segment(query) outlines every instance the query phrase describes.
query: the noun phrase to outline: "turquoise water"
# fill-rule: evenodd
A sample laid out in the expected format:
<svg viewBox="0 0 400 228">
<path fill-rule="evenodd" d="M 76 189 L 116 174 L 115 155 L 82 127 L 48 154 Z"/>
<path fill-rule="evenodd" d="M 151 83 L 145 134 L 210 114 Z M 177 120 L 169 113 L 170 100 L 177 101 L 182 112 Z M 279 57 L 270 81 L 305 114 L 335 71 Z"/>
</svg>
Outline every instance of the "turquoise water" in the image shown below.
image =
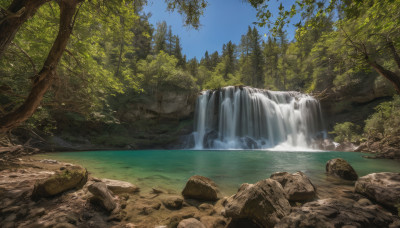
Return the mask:
<svg viewBox="0 0 400 228">
<path fill-rule="evenodd" d="M 144 150 L 140 151 L 102 151 L 53 153 L 38 155 L 38 157 L 52 159 L 79 164 L 86 167 L 95 177 L 116 179 L 128 181 L 142 188 L 142 191 L 146 192 L 155 187 L 177 193 L 182 190 L 188 178 L 193 175 L 201 175 L 211 178 L 220 188 L 223 194 L 233 194 L 242 183 L 254 183 L 262 179 L 268 178 L 272 173 L 280 171 L 292 172 L 303 171 L 316 184 L 326 182 L 325 165 L 328 160 L 339 157 L 343 158 L 349 162 L 360 176 L 375 172 L 400 172 L 400 162 L 391 160 L 361 158 L 364 154 L 352 152 L 291 152 L 252 150 L 209 151 L 203 150 L 199 151 L 191 150 Z"/>
</svg>

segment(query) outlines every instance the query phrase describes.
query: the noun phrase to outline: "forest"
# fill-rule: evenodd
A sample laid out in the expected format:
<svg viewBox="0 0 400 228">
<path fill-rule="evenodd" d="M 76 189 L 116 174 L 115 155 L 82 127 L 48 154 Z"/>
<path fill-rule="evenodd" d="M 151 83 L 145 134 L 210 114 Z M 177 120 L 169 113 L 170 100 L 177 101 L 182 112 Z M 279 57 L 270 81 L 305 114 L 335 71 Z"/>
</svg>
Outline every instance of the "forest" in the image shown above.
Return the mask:
<svg viewBox="0 0 400 228">
<path fill-rule="evenodd" d="M 148 146 L 146 139 L 137 139 L 136 134 L 160 138 L 160 144 L 171 142 L 193 124 L 188 120 L 166 121 L 158 114 L 153 118 L 129 122 L 120 117 L 128 104 L 146 101 L 159 102 L 164 92 L 175 91 L 193 95 L 204 89 L 216 89 L 230 85 L 238 86 L 243 85 L 279 91 L 298 91 L 312 94 L 321 99 L 330 100 L 353 95 L 364 88 L 384 88 L 381 92 L 367 91 L 370 102 L 376 97 L 386 97 L 386 103 L 377 106 L 375 114 L 354 123 L 343 121 L 330 126 L 331 132 L 339 142 L 366 140 L 370 138 L 381 138 L 386 135 L 398 135 L 399 115 L 398 94 L 400 90 L 400 58 L 398 53 L 400 42 L 399 20 L 400 5 L 398 1 L 367 1 L 297 2 L 288 10 L 281 5 L 274 21 L 264 1 L 249 1 L 258 11 L 258 21 L 243 34 L 239 43 L 226 42 L 219 51 L 209 53 L 206 49 L 201 59 L 187 59 L 180 45 L 180 39 L 164 21 L 151 25 L 148 19 L 152 15 L 143 13 L 144 1 L 72 1 L 70 6 L 62 1 L 38 1 L 32 6 L 24 1 L 8 1 L 2 0 L 0 69 L 1 75 L 0 120 L 2 133 L 11 132 L 25 140 L 32 138 L 41 141 L 48 136 L 55 135 L 70 141 L 90 141 L 96 144 L 114 146 L 126 146 L 128 141 L 135 147 Z M 185 22 L 195 30 L 200 24 L 199 17 L 207 5 L 205 1 L 190 1 L 182 5 L 180 1 L 167 1 L 169 10 L 176 10 L 184 15 Z M 291 23 L 297 26 L 294 40 L 288 40 L 285 25 Z M 29 15 L 14 23 L 13 19 L 29 7 L 33 7 Z M 353 104 L 342 100 L 335 108 L 345 110 Z M 302 19 L 299 23 L 289 20 L 300 13 Z M 70 27 L 69 34 L 61 34 L 63 26 Z M 73 8 L 69 14 L 64 16 L 64 8 Z M 13 27 L 9 37 L 4 31 Z M 80 137 L 76 135 L 90 135 L 89 139 Z"/>
</svg>

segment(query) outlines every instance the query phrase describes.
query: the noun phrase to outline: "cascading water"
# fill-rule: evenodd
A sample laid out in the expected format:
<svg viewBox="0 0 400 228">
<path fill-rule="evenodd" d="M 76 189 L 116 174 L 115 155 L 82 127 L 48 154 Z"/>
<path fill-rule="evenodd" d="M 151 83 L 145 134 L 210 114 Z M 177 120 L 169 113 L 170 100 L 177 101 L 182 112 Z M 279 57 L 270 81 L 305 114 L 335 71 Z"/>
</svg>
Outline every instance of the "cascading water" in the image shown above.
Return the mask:
<svg viewBox="0 0 400 228">
<path fill-rule="evenodd" d="M 209 91 L 205 91 L 198 97 L 195 114 L 194 149 L 204 149 L 208 148 L 217 149 L 263 149 L 281 146 L 295 148 L 308 148 L 311 143 L 314 139 L 323 135 L 323 122 L 319 102 L 311 96 L 295 92 L 277 92 L 246 87 L 239 87 L 229 86 L 219 90 Z"/>
</svg>

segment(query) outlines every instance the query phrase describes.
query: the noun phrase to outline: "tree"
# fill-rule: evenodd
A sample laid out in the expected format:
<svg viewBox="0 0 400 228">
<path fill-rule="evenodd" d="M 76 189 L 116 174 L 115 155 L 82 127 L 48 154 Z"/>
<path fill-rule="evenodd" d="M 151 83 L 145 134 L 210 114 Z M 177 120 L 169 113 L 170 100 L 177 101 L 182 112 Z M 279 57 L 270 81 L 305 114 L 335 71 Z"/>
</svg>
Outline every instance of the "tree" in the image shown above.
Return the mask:
<svg viewBox="0 0 400 228">
<path fill-rule="evenodd" d="M 397 1 L 384 0 L 386 1 L 375 0 L 357 1 L 330 1 L 328 4 L 320 1 L 309 1 L 307 0 L 297 1 L 287 10 L 281 2 L 278 13 L 274 22 L 270 20 L 273 16 L 268 6 L 269 0 L 249 0 L 252 6 L 256 7 L 258 11 L 259 25 L 263 26 L 268 24 L 272 33 L 277 36 L 295 15 L 301 15 L 303 20 L 312 19 L 314 22 L 306 26 L 313 28 L 320 26 L 320 22 L 319 18 L 336 13 L 339 18 L 336 24 L 345 41 L 344 46 L 340 47 L 345 49 L 346 54 L 363 65 L 367 65 L 383 77 L 392 83 L 398 93 L 400 93 L 400 75 L 392 68 L 400 69 L 399 40 L 399 31 L 400 23 L 399 19 L 400 5 Z M 383 65 L 380 61 L 383 57 L 392 63 L 390 67 Z M 301 21 L 296 24 L 299 29 L 306 25 Z M 381 55 L 384 51 L 391 54 L 389 60 L 388 55 Z"/>
<path fill-rule="evenodd" d="M 201 65 L 206 67 L 209 70 L 213 69 L 212 68 L 211 60 L 209 55 L 208 51 L 206 51 L 203 58 L 201 59 L 200 63 Z"/>
<path fill-rule="evenodd" d="M 175 42 L 173 54 L 178 60 L 177 66 L 183 68 L 184 64 L 185 66 L 185 61 L 183 57 L 182 56 L 182 48 L 180 44 L 180 38 L 177 36 L 175 36 Z"/>
<path fill-rule="evenodd" d="M 235 71 L 237 58 L 236 60 L 236 45 L 229 41 L 228 43 L 223 45 L 223 53 L 221 58 L 223 63 L 224 63 L 223 76 L 225 80 L 228 79 L 228 74 L 233 74 Z"/>
<path fill-rule="evenodd" d="M 255 78 L 254 86 L 259 87 L 257 88 L 262 88 L 264 84 L 264 79 L 263 64 L 264 62 L 262 53 L 260 45 L 260 42 L 261 38 L 256 28 L 254 26 L 253 29 L 251 33 L 250 45 L 251 49 L 251 62 L 253 70 L 253 74 Z"/>
<path fill-rule="evenodd" d="M 210 61 L 211 69 L 214 69 L 221 60 L 219 55 L 218 51 L 215 51 L 215 52 L 211 54 Z"/>
<path fill-rule="evenodd" d="M 44 95 L 52 84 L 57 73 L 57 66 L 64 52 L 73 29 L 77 12 L 77 7 L 85 0 L 61 0 L 57 1 L 60 9 L 60 21 L 58 34 L 43 65 L 43 68 L 37 73 L 33 79 L 32 87 L 31 91 L 23 104 L 11 112 L 0 117 L 0 134 L 3 134 L 27 119 L 33 114 L 41 102 Z M 0 20 L 0 58 L 9 46 L 15 35 L 20 28 L 29 18 L 33 16 L 36 12 L 48 0 L 13 0 L 6 10 L 3 9 Z M 199 26 L 199 18 L 206 6 L 206 2 L 203 0 L 199 1 L 195 0 L 185 1 L 184 3 L 172 0 L 168 2 L 168 10 L 176 10 L 180 13 L 186 15 L 186 24 L 191 25 L 196 28 Z M 121 5 L 121 1 L 103 1 L 99 0 L 89 2 L 89 4 L 96 5 L 96 3 L 102 2 L 100 5 L 106 6 L 111 8 L 116 7 Z M 132 3 L 130 0 L 124 1 L 122 5 Z"/>
<path fill-rule="evenodd" d="M 154 37 L 154 53 L 157 54 L 161 51 L 168 52 L 167 49 L 167 25 L 165 21 L 161 22 L 163 23 L 157 23 L 157 28 Z"/>
<path fill-rule="evenodd" d="M 264 61 L 260 45 L 261 41 L 261 38 L 256 28 L 251 28 L 249 25 L 247 34 L 242 36 L 240 45 L 241 53 L 240 59 L 241 65 L 241 78 L 246 84 L 260 88 L 264 87 L 264 76 L 263 67 Z"/>
<path fill-rule="evenodd" d="M 42 69 L 40 71 L 33 79 L 33 85 L 31 91 L 23 104 L 15 110 L 0 118 L 0 133 L 4 133 L 18 125 L 32 115 L 39 105 L 44 95 L 47 91 L 52 83 L 55 77 L 58 64 L 66 47 L 73 28 L 75 14 L 78 4 L 82 1 L 74 0 L 63 0 L 59 2 L 60 10 L 60 16 L 59 31 Z M 4 27 L 0 30 L 0 34 L 12 30 L 7 26 L 21 26 L 9 23 L 9 25 Z M 3 45 L 3 51 L 7 45 Z M 11 6 L 17 1 L 14 1 Z M 2 20 L 8 20 L 7 18 Z"/>
</svg>

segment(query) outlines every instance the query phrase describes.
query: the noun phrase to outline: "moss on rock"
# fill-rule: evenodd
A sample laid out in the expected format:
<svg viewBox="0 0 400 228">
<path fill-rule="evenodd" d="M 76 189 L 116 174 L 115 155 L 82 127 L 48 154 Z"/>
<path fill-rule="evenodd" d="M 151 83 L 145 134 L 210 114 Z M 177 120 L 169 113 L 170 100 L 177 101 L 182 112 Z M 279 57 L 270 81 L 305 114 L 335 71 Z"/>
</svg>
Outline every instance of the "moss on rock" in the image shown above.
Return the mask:
<svg viewBox="0 0 400 228">
<path fill-rule="evenodd" d="M 70 166 L 60 171 L 46 179 L 40 180 L 35 183 L 34 189 L 32 195 L 32 199 L 37 199 L 43 197 L 48 197 L 56 195 L 68 190 L 76 188 L 77 189 L 83 187 L 87 181 L 88 173 L 86 169 L 82 167 L 78 166 Z"/>
</svg>

